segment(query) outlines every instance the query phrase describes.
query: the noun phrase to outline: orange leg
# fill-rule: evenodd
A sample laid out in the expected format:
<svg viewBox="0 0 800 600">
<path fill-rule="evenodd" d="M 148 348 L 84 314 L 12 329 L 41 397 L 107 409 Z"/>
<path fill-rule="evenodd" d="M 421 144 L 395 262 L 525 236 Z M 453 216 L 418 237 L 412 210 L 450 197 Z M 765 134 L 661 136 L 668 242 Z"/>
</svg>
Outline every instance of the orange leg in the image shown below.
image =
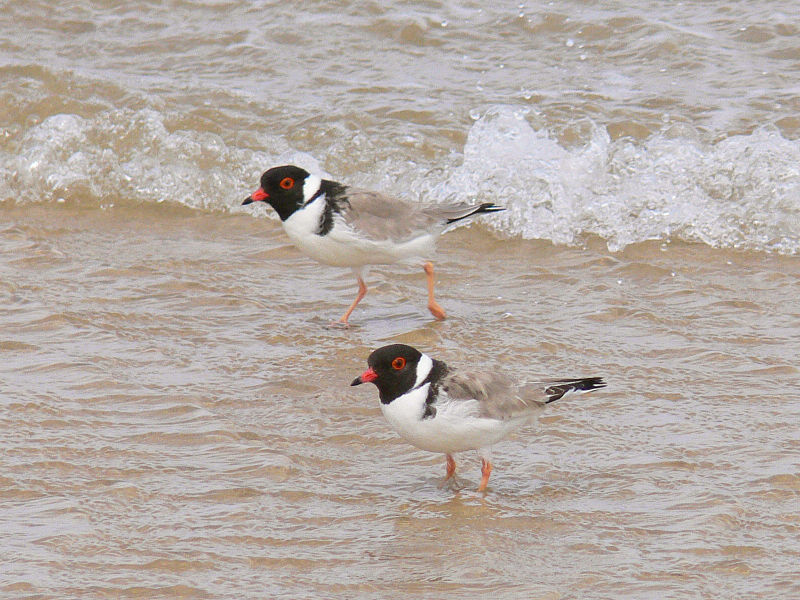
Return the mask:
<svg viewBox="0 0 800 600">
<path fill-rule="evenodd" d="M 448 454 L 446 456 L 446 476 L 445 481 L 446 481 L 453 477 L 455 473 L 456 468 L 456 464 L 452 455 Z"/>
<path fill-rule="evenodd" d="M 358 281 L 359 289 L 358 294 L 356 298 L 342 317 L 340 318 L 339 323 L 345 327 L 349 326 L 348 320 L 351 314 L 360 301 L 364 298 L 367 293 L 368 288 L 362 278 L 359 276 L 357 277 Z"/>
<path fill-rule="evenodd" d="M 481 460 L 482 465 L 481 469 L 482 477 L 480 484 L 477 491 L 481 492 L 485 490 L 487 486 L 490 475 L 492 470 L 492 466 L 491 462 L 483 458 Z"/>
<path fill-rule="evenodd" d="M 444 320 L 446 316 L 445 312 L 436 301 L 434 297 L 434 277 L 433 264 L 430 262 L 426 262 L 423 267 L 427 277 L 428 295 L 428 309 L 436 320 Z"/>
</svg>

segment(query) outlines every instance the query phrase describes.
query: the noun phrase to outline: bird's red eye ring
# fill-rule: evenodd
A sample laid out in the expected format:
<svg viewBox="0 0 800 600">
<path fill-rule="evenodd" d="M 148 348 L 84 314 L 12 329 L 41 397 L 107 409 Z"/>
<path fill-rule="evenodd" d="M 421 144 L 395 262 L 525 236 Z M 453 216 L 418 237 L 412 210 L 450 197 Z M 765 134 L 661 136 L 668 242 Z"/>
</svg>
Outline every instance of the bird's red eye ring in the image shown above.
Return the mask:
<svg viewBox="0 0 800 600">
<path fill-rule="evenodd" d="M 294 185 L 295 181 L 290 177 L 285 177 L 285 178 L 281 180 L 279 184 L 282 189 L 287 190 L 291 189 Z"/>
<path fill-rule="evenodd" d="M 402 357 L 397 357 L 392 361 L 391 366 L 396 370 L 400 370 L 404 368 L 406 364 L 406 359 Z"/>
</svg>

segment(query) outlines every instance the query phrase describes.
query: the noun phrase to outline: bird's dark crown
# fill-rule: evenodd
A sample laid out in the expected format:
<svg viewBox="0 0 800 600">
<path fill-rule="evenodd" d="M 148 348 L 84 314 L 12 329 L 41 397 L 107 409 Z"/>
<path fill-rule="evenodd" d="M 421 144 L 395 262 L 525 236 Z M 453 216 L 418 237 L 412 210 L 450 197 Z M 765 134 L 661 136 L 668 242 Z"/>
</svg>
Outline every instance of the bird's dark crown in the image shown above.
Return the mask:
<svg viewBox="0 0 800 600">
<path fill-rule="evenodd" d="M 304 184 L 309 174 L 305 169 L 291 165 L 286 165 L 271 168 L 261 175 L 261 189 L 269 196 L 266 200 L 275 210 L 283 222 L 295 212 L 304 205 Z"/>
<path fill-rule="evenodd" d="M 378 375 L 374 382 L 378 389 L 380 397 L 382 403 L 387 404 L 398 397 L 406 393 L 412 389 L 417 377 L 417 366 L 422 356 L 420 351 L 410 346 L 403 344 L 392 344 L 380 348 L 372 352 L 368 358 L 368 365 Z"/>
</svg>

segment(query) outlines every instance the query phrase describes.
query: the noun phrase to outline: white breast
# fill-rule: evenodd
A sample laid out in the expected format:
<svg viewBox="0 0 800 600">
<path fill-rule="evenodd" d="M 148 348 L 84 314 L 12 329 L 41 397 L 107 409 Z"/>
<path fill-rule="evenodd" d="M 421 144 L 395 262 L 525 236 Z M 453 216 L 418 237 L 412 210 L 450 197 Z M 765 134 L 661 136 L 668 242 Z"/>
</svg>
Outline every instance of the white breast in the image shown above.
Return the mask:
<svg viewBox="0 0 800 600">
<path fill-rule="evenodd" d="M 287 234 L 294 242 L 315 236 L 319 227 L 320 221 L 325 209 L 325 196 L 321 195 L 317 199 L 297 210 L 293 213 L 283 222 L 283 226 Z"/>
<path fill-rule="evenodd" d="M 436 413 L 433 417 L 423 418 L 428 390 L 430 384 L 425 384 L 396 399 L 387 405 L 381 404 L 382 411 L 387 420 L 399 435 L 416 447 L 431 452 L 452 453 L 468 450 L 488 447 L 496 443 L 524 424 L 528 419 L 504 420 L 491 419 L 479 416 L 479 406 L 477 400 L 451 400 L 441 391 L 435 405 Z"/>
</svg>

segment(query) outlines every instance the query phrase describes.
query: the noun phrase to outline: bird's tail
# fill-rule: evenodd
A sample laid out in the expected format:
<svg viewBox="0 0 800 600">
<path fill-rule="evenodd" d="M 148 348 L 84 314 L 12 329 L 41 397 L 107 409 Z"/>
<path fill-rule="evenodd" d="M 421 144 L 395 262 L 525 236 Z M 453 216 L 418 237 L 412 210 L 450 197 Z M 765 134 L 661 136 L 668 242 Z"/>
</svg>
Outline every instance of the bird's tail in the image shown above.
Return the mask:
<svg viewBox="0 0 800 600">
<path fill-rule="evenodd" d="M 548 398 L 545 403 L 550 403 L 560 399 L 567 394 L 576 393 L 584 393 L 605 387 L 607 385 L 602 377 L 592 377 L 588 378 L 550 381 L 548 387 L 544 390 Z"/>
<path fill-rule="evenodd" d="M 488 202 L 475 206 L 471 206 L 447 219 L 447 225 L 477 214 L 495 212 L 505 210 L 504 207 L 497 206 L 493 203 Z"/>
</svg>

